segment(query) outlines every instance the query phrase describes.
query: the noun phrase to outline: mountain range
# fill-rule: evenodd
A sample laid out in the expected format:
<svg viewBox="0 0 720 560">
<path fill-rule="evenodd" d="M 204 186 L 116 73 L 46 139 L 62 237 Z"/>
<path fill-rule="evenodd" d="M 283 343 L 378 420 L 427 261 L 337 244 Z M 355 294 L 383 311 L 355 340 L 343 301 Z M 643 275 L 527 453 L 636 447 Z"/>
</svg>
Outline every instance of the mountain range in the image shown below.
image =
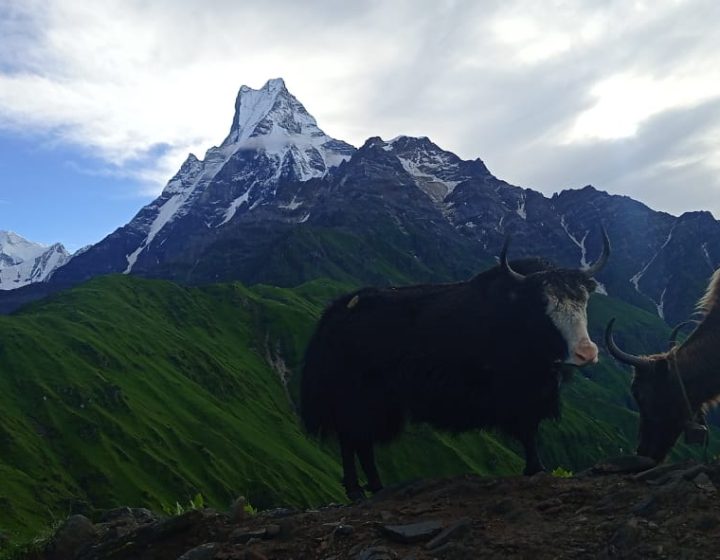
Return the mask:
<svg viewBox="0 0 720 560">
<path fill-rule="evenodd" d="M 369 138 L 359 149 L 327 135 L 280 79 L 269 80 L 259 91 L 243 85 L 238 94 L 230 132 L 220 146 L 209 149 L 202 160 L 191 154 L 157 199 L 146 206 L 128 223 L 59 268 L 43 283 L 0 295 L 0 309 L 7 312 L 26 302 L 102 274 L 121 273 L 162 278 L 192 284 L 234 280 L 291 287 L 322 276 L 361 285 L 455 280 L 465 278 L 492 262 L 507 234 L 512 235 L 511 256 L 542 255 L 564 266 L 582 266 L 593 260 L 601 249 L 600 226 L 605 225 L 614 248 L 609 266 L 598 276 L 604 291 L 654 313 L 671 323 L 688 318 L 711 272 L 720 264 L 720 225 L 709 212 L 690 212 L 677 217 L 653 210 L 629 197 L 611 195 L 590 186 L 549 196 L 510 184 L 494 176 L 480 159 L 463 160 L 425 137 Z"/>
<path fill-rule="evenodd" d="M 36 282 L 42 282 L 47 281 L 55 269 L 63 265 L 70 259 L 70 255 L 59 242 L 49 246 L 31 242 L 13 232 L 5 231 L 0 231 L 0 290 L 12 290 Z"/>
</svg>

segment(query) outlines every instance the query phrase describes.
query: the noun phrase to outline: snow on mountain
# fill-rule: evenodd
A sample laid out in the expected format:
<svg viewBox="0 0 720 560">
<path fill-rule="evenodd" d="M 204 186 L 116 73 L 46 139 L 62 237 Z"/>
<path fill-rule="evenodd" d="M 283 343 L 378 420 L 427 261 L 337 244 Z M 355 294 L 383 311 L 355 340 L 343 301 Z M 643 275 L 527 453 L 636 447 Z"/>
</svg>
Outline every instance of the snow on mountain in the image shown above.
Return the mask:
<svg viewBox="0 0 720 560">
<path fill-rule="evenodd" d="M 430 197 L 434 202 L 442 202 L 454 189 L 461 182 L 472 177 L 461 165 L 463 161 L 453 153 L 444 151 L 434 144 L 426 137 L 415 138 L 406 136 L 399 136 L 387 142 L 384 149 L 396 155 L 403 167 L 414 179 L 418 187 Z"/>
<path fill-rule="evenodd" d="M 582 269 L 588 268 L 589 264 L 587 261 L 587 250 L 585 244 L 587 237 L 591 230 L 586 230 L 581 238 L 577 237 L 570 232 L 566 223 L 564 215 L 560 215 L 560 224 L 570 240 L 579 248 L 581 253 L 580 260 L 580 265 Z"/>
<path fill-rule="evenodd" d="M 273 198 L 281 181 L 291 179 L 301 182 L 325 176 L 330 169 L 349 159 L 356 149 L 350 145 L 327 136 L 317 125 L 316 121 L 287 89 L 283 80 L 279 78 L 270 80 L 258 91 L 243 85 L 238 94 L 230 133 L 221 145 L 210 149 L 202 161 L 191 154 L 176 175 L 168 184 L 160 197 L 141 211 L 131 225 L 142 233 L 141 241 L 134 250 L 126 255 L 127 265 L 124 272 L 131 273 L 140 254 L 156 240 L 158 234 L 170 223 L 189 214 L 197 204 L 199 198 L 208 198 L 207 186 L 221 174 L 227 174 L 226 189 L 210 202 L 213 212 L 202 211 L 207 227 L 219 228 L 226 225 L 240 212 L 246 212 Z M 303 202 L 293 199 L 292 203 L 283 207 L 292 211 Z"/>
<path fill-rule="evenodd" d="M 47 280 L 54 270 L 65 263 L 70 259 L 70 255 L 61 244 L 57 243 L 50 246 L 43 245 L 31 242 L 12 232 L 0 231 L 0 290 L 11 290 L 35 282 L 39 282 Z"/>
</svg>

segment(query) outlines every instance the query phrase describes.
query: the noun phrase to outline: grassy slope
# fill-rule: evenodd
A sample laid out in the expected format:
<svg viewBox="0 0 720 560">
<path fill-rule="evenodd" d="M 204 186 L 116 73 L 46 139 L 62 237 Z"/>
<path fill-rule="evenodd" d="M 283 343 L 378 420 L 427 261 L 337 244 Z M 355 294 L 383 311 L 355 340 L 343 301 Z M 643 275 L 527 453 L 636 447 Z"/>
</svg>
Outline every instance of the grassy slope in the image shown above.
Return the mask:
<svg viewBox="0 0 720 560">
<path fill-rule="evenodd" d="M 60 515 L 72 511 L 126 504 L 155 506 L 186 499 L 200 490 L 211 503 L 225 506 L 233 497 L 244 493 L 255 505 L 318 503 L 340 498 L 339 470 L 333 458 L 303 437 L 276 372 L 267 365 L 268 319 L 294 334 L 283 340 L 297 356 L 312 324 L 315 310 L 288 306 L 236 284 L 186 289 L 166 282 L 113 277 L 97 279 L 15 316 L 0 318 L 0 502 L 8 505 L 0 510 L 0 530 L 19 531 L 47 521 L 51 511 Z"/>
<path fill-rule="evenodd" d="M 88 512 L 128 504 L 160 508 L 177 500 L 184 502 L 200 491 L 208 503 L 224 508 L 233 497 L 244 493 L 255 506 L 316 504 L 341 499 L 340 470 L 333 445 L 321 447 L 303 436 L 278 374 L 267 363 L 280 357 L 289 369 L 298 370 L 307 340 L 325 303 L 347 286 L 321 280 L 290 290 L 261 285 L 248 289 L 236 283 L 187 289 L 168 282 L 117 276 L 97 279 L 9 317 L 0 317 L 0 492 L 0 531 L 18 537 L 71 512 Z M 517 470 L 518 457 L 488 436 L 455 439 L 421 428 L 408 434 L 398 445 L 383 451 L 384 468 L 391 479 L 474 470 L 497 473 Z"/>
<path fill-rule="evenodd" d="M 299 370 L 306 341 L 325 302 L 349 286 L 319 280 L 291 290 L 265 286 L 248 289 L 236 283 L 187 289 L 167 282 L 117 276 L 97 279 L 11 317 L 0 317 L 0 513 L 0 531 L 29 532 L 56 516 L 125 504 L 154 507 L 186 500 L 199 490 L 212 505 L 225 506 L 235 495 L 244 494 L 256 505 L 320 503 L 341 498 L 340 470 L 332 444 L 320 447 L 303 437 L 276 369 Z M 565 388 L 564 419 L 558 423 L 546 423 L 541 432 L 542 453 L 547 465 L 579 470 L 605 455 L 629 452 L 634 446 L 637 415 L 628 409 L 628 375 L 607 358 L 599 365 L 577 374 Z M 475 432 L 451 437 L 421 426 L 411 429 L 399 441 L 377 452 L 385 482 L 471 471 L 490 474 L 517 473 L 522 467 L 517 444 L 495 434 Z M 596 341 L 609 316 L 618 316 L 619 340 L 632 351 L 659 349 L 667 335 L 667 327 L 654 316 L 610 298 L 596 297 L 590 306 L 591 330 Z M 289 393 L 295 393 L 296 378 L 289 384 Z"/>
</svg>

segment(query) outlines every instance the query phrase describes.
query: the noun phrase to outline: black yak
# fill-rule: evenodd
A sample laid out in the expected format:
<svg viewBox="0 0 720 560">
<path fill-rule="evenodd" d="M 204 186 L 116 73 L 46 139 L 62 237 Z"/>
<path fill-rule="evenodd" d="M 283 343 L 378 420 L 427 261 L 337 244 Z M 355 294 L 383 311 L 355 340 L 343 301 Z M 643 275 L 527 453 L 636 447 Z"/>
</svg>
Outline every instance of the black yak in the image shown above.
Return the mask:
<svg viewBox="0 0 720 560">
<path fill-rule="evenodd" d="M 396 288 L 365 288 L 340 298 L 326 309 L 307 348 L 301 383 L 301 416 L 307 431 L 313 435 L 336 434 L 340 443 L 344 475 L 342 481 L 349 499 L 358 499 L 364 495 L 358 481 L 355 460 L 356 454 L 367 477 L 367 489 L 374 493 L 383 487 L 374 461 L 374 443 L 390 441 L 400 433 L 406 420 L 428 423 L 436 428 L 456 432 L 480 428 L 498 428 L 518 439 L 524 445 L 526 464 L 524 472 L 530 475 L 543 469 L 536 447 L 537 428 L 542 419 L 559 417 L 559 387 L 562 362 L 580 366 L 597 362 L 598 348 L 587 335 L 587 301 L 597 284 L 591 277 L 606 263 L 610 249 L 607 235 L 603 229 L 603 252 L 597 262 L 586 270 L 559 269 L 542 259 L 528 259 L 507 263 L 507 240 L 501 254 L 500 264 L 464 282 Z"/>
<path fill-rule="evenodd" d="M 704 415 L 705 409 L 720 398 L 720 268 L 713 275 L 705 294 L 697 305 L 702 316 L 693 332 L 679 345 L 674 345 L 675 331 L 672 337 L 673 347 L 669 351 L 647 356 L 638 356 L 626 353 L 617 346 L 612 335 L 614 319 L 608 323 L 605 336 L 607 349 L 619 361 L 634 366 L 634 373 L 631 390 L 640 411 L 638 454 L 649 457 L 658 462 L 663 461 L 684 429 L 690 443 L 705 438 Z"/>
</svg>

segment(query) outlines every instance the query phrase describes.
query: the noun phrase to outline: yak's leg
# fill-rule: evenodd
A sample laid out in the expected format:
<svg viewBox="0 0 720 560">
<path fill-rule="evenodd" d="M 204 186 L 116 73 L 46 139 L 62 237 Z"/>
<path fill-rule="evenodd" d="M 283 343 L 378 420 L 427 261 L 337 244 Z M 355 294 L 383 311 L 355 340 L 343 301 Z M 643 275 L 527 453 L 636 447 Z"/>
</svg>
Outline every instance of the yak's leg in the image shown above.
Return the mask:
<svg viewBox="0 0 720 560">
<path fill-rule="evenodd" d="M 546 470 L 540 459 L 537 448 L 537 436 L 538 424 L 536 423 L 533 425 L 525 427 L 518 436 L 518 438 L 524 447 L 526 464 L 523 474 L 529 476 Z"/>
<path fill-rule="evenodd" d="M 358 457 L 363 470 L 365 473 L 367 480 L 367 484 L 366 489 L 374 494 L 383 488 L 376 466 L 374 454 L 374 450 L 372 441 L 363 441 L 358 447 Z"/>
<path fill-rule="evenodd" d="M 365 498 L 364 492 L 359 484 L 355 460 L 356 445 L 353 439 L 346 436 L 340 435 L 339 440 L 341 451 L 343 470 L 343 485 L 345 489 L 347 497 L 352 501 L 356 501 Z"/>
</svg>

